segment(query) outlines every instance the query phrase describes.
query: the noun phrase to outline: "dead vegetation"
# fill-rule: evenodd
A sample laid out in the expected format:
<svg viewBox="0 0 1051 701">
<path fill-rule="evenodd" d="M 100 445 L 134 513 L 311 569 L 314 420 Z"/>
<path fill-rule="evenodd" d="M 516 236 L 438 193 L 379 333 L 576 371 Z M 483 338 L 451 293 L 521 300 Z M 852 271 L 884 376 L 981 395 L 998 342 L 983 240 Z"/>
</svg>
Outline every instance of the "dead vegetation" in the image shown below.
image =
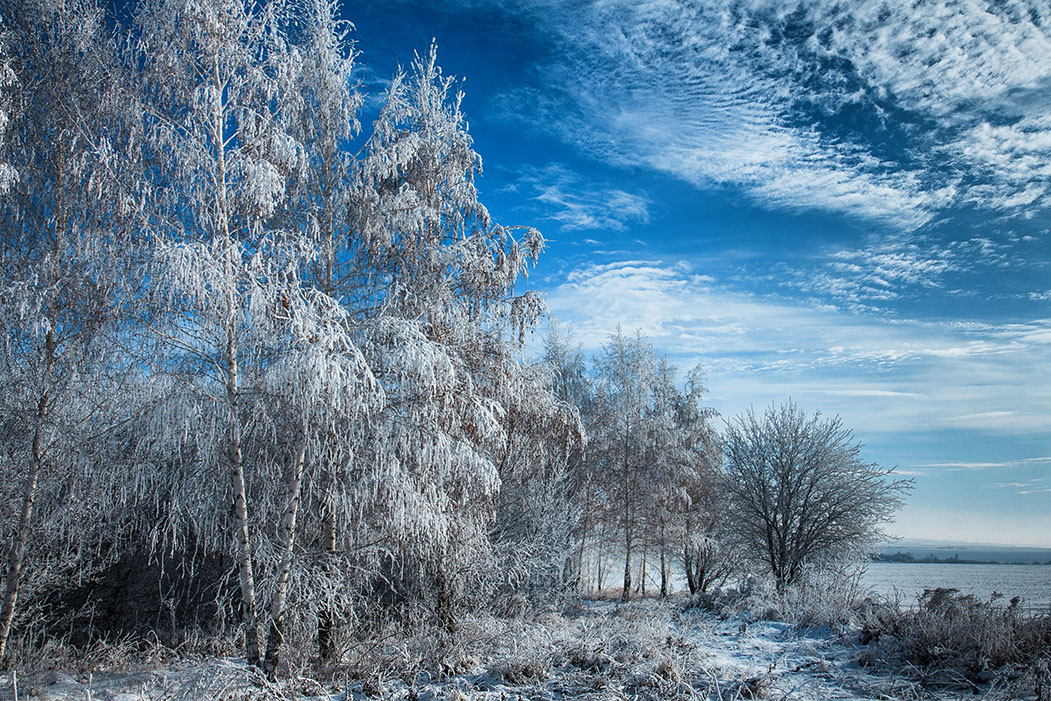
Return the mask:
<svg viewBox="0 0 1051 701">
<path fill-rule="evenodd" d="M 591 600 L 563 607 L 548 607 L 525 616 L 501 618 L 486 614 L 464 618 L 454 635 L 438 626 L 402 627 L 393 623 L 363 639 L 345 641 L 339 664 L 291 669 L 283 682 L 269 682 L 240 659 L 209 657 L 208 649 L 236 648 L 236 640 L 200 639 L 177 650 L 162 645 L 124 642 L 80 648 L 53 642 L 44 663 L 22 665 L 17 672 L 23 698 L 82 699 L 93 693 L 92 698 L 329 698 L 334 697 L 400 699 L 423 698 L 477 699 L 524 698 L 744 699 L 761 697 L 785 675 L 766 663 L 739 667 L 713 659 L 712 652 L 722 641 L 715 639 L 719 618 L 678 598 L 665 601 L 645 599 L 623 604 Z M 13 680 L 10 673 L 0 679 L 0 698 L 9 698 Z"/>
<path fill-rule="evenodd" d="M 343 635 L 338 661 L 324 665 L 305 653 L 290 655 L 287 675 L 279 682 L 269 681 L 235 654 L 242 642 L 226 633 L 185 633 L 176 646 L 127 637 L 79 647 L 53 639 L 31 659 L 15 646 L 19 698 L 230 699 L 432 698 L 463 699 L 744 699 L 952 699 L 963 693 L 983 699 L 1049 699 L 1050 617 L 1025 615 L 1017 602 L 982 601 L 947 590 L 930 590 L 915 611 L 875 601 L 836 610 L 831 601 L 834 589 L 772 601 L 763 587 L 721 591 L 704 597 L 636 600 L 628 603 L 590 600 L 542 606 L 512 617 L 480 613 L 463 617 L 454 633 L 434 623 L 389 621 L 358 636 Z M 0 676 L 0 699 L 13 698 L 13 675 Z"/>
<path fill-rule="evenodd" d="M 1005 602 L 999 594 L 985 601 L 946 587 L 926 590 L 913 610 L 896 605 L 868 603 L 861 608 L 863 622 L 860 631 L 859 663 L 875 668 L 899 670 L 925 687 L 974 692 L 1003 692 L 1005 698 L 1034 697 L 1043 701 L 1051 698 L 1051 613 L 1026 614 L 1018 597 Z"/>
</svg>

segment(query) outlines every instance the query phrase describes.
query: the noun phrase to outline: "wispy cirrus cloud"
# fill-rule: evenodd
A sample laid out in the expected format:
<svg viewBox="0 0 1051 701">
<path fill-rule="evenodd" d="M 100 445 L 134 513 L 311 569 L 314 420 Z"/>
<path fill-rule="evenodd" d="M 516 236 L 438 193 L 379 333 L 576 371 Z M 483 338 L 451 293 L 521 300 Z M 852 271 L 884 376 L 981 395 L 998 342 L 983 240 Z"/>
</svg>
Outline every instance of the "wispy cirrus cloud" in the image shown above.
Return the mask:
<svg viewBox="0 0 1051 701">
<path fill-rule="evenodd" d="M 943 244 L 893 238 L 857 248 L 839 248 L 805 266 L 793 268 L 783 265 L 766 277 L 784 287 L 797 289 L 827 302 L 860 311 L 880 310 L 889 303 L 914 297 L 918 292 L 937 291 L 946 296 L 959 296 L 973 294 L 970 290 L 951 287 L 951 282 L 959 276 L 979 270 L 994 271 L 1005 266 L 1008 260 L 1003 246 L 986 237 L 977 237 Z"/>
<path fill-rule="evenodd" d="M 703 187 L 726 184 L 742 186 L 760 200 L 778 208 L 803 209 L 814 207 L 886 219 L 909 229 L 921 225 L 952 191 L 928 191 L 919 186 L 921 177 L 841 138 L 826 136 L 814 123 L 799 123 L 792 114 L 781 64 L 763 65 L 773 57 L 760 55 L 764 41 L 749 28 L 749 18 L 728 16 L 726 8 L 713 5 L 700 8 L 674 2 L 637 4 L 624 2 L 595 4 L 585 13 L 584 32 L 574 31 L 574 40 L 587 43 L 568 71 L 578 79 L 562 81 L 565 95 L 575 107 L 561 123 L 564 136 L 591 152 L 623 165 L 643 164 Z"/>
<path fill-rule="evenodd" d="M 713 2 L 608 0 L 568 4 L 541 0 L 523 4 L 545 30 L 564 44 L 559 61 L 543 67 L 548 89 L 514 93 L 509 105 L 532 104 L 536 121 L 591 153 L 623 165 L 645 165 L 702 186 L 729 184 L 743 187 L 758 200 L 776 208 L 829 210 L 880 220 L 912 230 L 955 203 L 1026 217 L 1049 204 L 1048 174 L 1051 154 L 1051 24 L 1045 3 L 1034 0 L 994 3 L 977 0 L 937 0 L 925 3 L 809 2 L 788 5 L 770 0 L 717 0 Z"/>
<path fill-rule="evenodd" d="M 905 392 L 886 390 L 864 389 L 830 390 L 821 390 L 821 393 L 831 396 L 856 397 L 903 397 L 920 398 L 924 396 L 914 392 Z"/>
<path fill-rule="evenodd" d="M 1014 490 L 1016 494 L 1022 495 L 1043 494 L 1051 493 L 1051 486 L 1048 486 L 1046 478 L 1037 477 L 1025 481 L 1005 482 L 994 483 L 993 486 L 997 488 Z M 1045 458 L 1044 461 L 1051 462 L 1051 458 Z"/>
<path fill-rule="evenodd" d="M 548 213 L 544 218 L 557 222 L 563 230 L 603 230 L 624 231 L 631 222 L 648 223 L 650 199 L 643 194 L 628 192 L 622 189 L 588 182 L 580 175 L 559 164 L 550 164 L 543 168 L 528 170 L 511 185 L 516 191 L 544 205 Z"/>
<path fill-rule="evenodd" d="M 900 298 L 916 288 L 941 288 L 946 274 L 959 270 L 966 263 L 951 250 L 939 247 L 921 247 L 914 243 L 882 242 L 875 245 L 859 249 L 835 251 L 812 267 L 792 270 L 781 269 L 780 284 L 796 288 L 820 298 L 858 310 L 872 309 Z"/>
<path fill-rule="evenodd" d="M 923 464 L 918 467 L 961 469 L 972 470 L 1013 468 L 1017 467 L 1040 465 L 1051 465 L 1051 456 L 1002 461 L 980 462 L 951 462 L 931 463 Z M 997 483 L 997 486 L 1004 486 L 1004 483 Z M 1036 478 L 1032 481 L 1039 481 L 1040 478 Z M 1025 486 L 1016 484 L 1013 486 Z"/>
</svg>

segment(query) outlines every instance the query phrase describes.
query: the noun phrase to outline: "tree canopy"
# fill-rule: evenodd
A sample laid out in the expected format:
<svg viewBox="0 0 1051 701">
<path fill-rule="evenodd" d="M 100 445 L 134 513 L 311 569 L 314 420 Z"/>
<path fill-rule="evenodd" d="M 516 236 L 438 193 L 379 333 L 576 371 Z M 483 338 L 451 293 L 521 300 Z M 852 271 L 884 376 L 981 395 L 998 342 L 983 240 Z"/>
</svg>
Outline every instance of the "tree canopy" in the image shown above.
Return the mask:
<svg viewBox="0 0 1051 701">
<path fill-rule="evenodd" d="M 755 560 L 761 562 L 780 588 L 798 581 L 808 566 L 820 566 L 872 544 L 881 534 L 881 528 L 900 506 L 912 482 L 893 479 L 893 471 L 861 460 L 861 446 L 838 417 L 824 418 L 818 412 L 809 417 L 791 401 L 768 407 L 760 417 L 751 410 L 727 422 L 724 438 L 723 481 L 729 500 L 728 525 L 735 540 Z"/>
</svg>

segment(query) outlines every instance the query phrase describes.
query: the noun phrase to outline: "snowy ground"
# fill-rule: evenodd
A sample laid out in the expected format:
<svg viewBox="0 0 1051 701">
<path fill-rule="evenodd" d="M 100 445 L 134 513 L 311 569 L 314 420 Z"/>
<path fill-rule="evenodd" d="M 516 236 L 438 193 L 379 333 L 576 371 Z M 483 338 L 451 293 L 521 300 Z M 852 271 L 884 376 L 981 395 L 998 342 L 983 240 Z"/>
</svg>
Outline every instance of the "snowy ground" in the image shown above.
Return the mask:
<svg viewBox="0 0 1051 701">
<path fill-rule="evenodd" d="M 441 652 L 436 666 L 423 670 L 406 640 L 358 656 L 353 678 L 339 671 L 323 683 L 302 676 L 270 686 L 238 659 L 212 659 L 162 664 L 119 673 L 101 669 L 75 675 L 46 668 L 46 662 L 31 676 L 0 675 L 0 699 L 16 699 L 97 700 L 101 701 L 294 698 L 305 699 L 503 699 L 814 699 L 940 698 L 909 682 L 871 674 L 855 664 L 852 637 L 824 629 L 798 630 L 784 623 L 719 618 L 701 610 L 644 600 L 622 607 L 610 602 L 593 602 L 568 614 L 548 612 L 529 622 L 483 619 L 465 624 L 463 640 Z"/>
</svg>

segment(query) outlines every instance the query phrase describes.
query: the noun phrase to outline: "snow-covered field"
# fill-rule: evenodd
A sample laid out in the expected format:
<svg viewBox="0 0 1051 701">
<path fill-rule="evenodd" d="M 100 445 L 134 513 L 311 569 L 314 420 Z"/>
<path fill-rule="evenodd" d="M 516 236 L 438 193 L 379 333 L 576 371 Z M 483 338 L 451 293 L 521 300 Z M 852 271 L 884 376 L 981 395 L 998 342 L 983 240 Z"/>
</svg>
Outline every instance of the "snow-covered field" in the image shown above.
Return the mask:
<svg viewBox="0 0 1051 701">
<path fill-rule="evenodd" d="M 31 676 L 0 675 L 0 699 L 19 699 L 127 701 L 146 699 L 433 699 L 649 699 L 682 698 L 730 700 L 751 698 L 792 699 L 951 698 L 932 694 L 905 680 L 872 674 L 855 663 L 856 635 L 827 628 L 801 630 L 784 623 L 718 617 L 700 609 L 649 600 L 621 606 L 611 602 L 589 602 L 576 610 L 543 612 L 530 620 L 477 619 L 466 622 L 455 643 L 433 649 L 430 660 L 411 639 L 391 640 L 364 650 L 350 651 L 351 664 L 321 681 L 295 674 L 277 684 L 267 683 L 238 659 L 206 659 L 145 663 L 119 670 L 99 666 L 91 672 L 49 669 L 46 659 Z"/>
</svg>

